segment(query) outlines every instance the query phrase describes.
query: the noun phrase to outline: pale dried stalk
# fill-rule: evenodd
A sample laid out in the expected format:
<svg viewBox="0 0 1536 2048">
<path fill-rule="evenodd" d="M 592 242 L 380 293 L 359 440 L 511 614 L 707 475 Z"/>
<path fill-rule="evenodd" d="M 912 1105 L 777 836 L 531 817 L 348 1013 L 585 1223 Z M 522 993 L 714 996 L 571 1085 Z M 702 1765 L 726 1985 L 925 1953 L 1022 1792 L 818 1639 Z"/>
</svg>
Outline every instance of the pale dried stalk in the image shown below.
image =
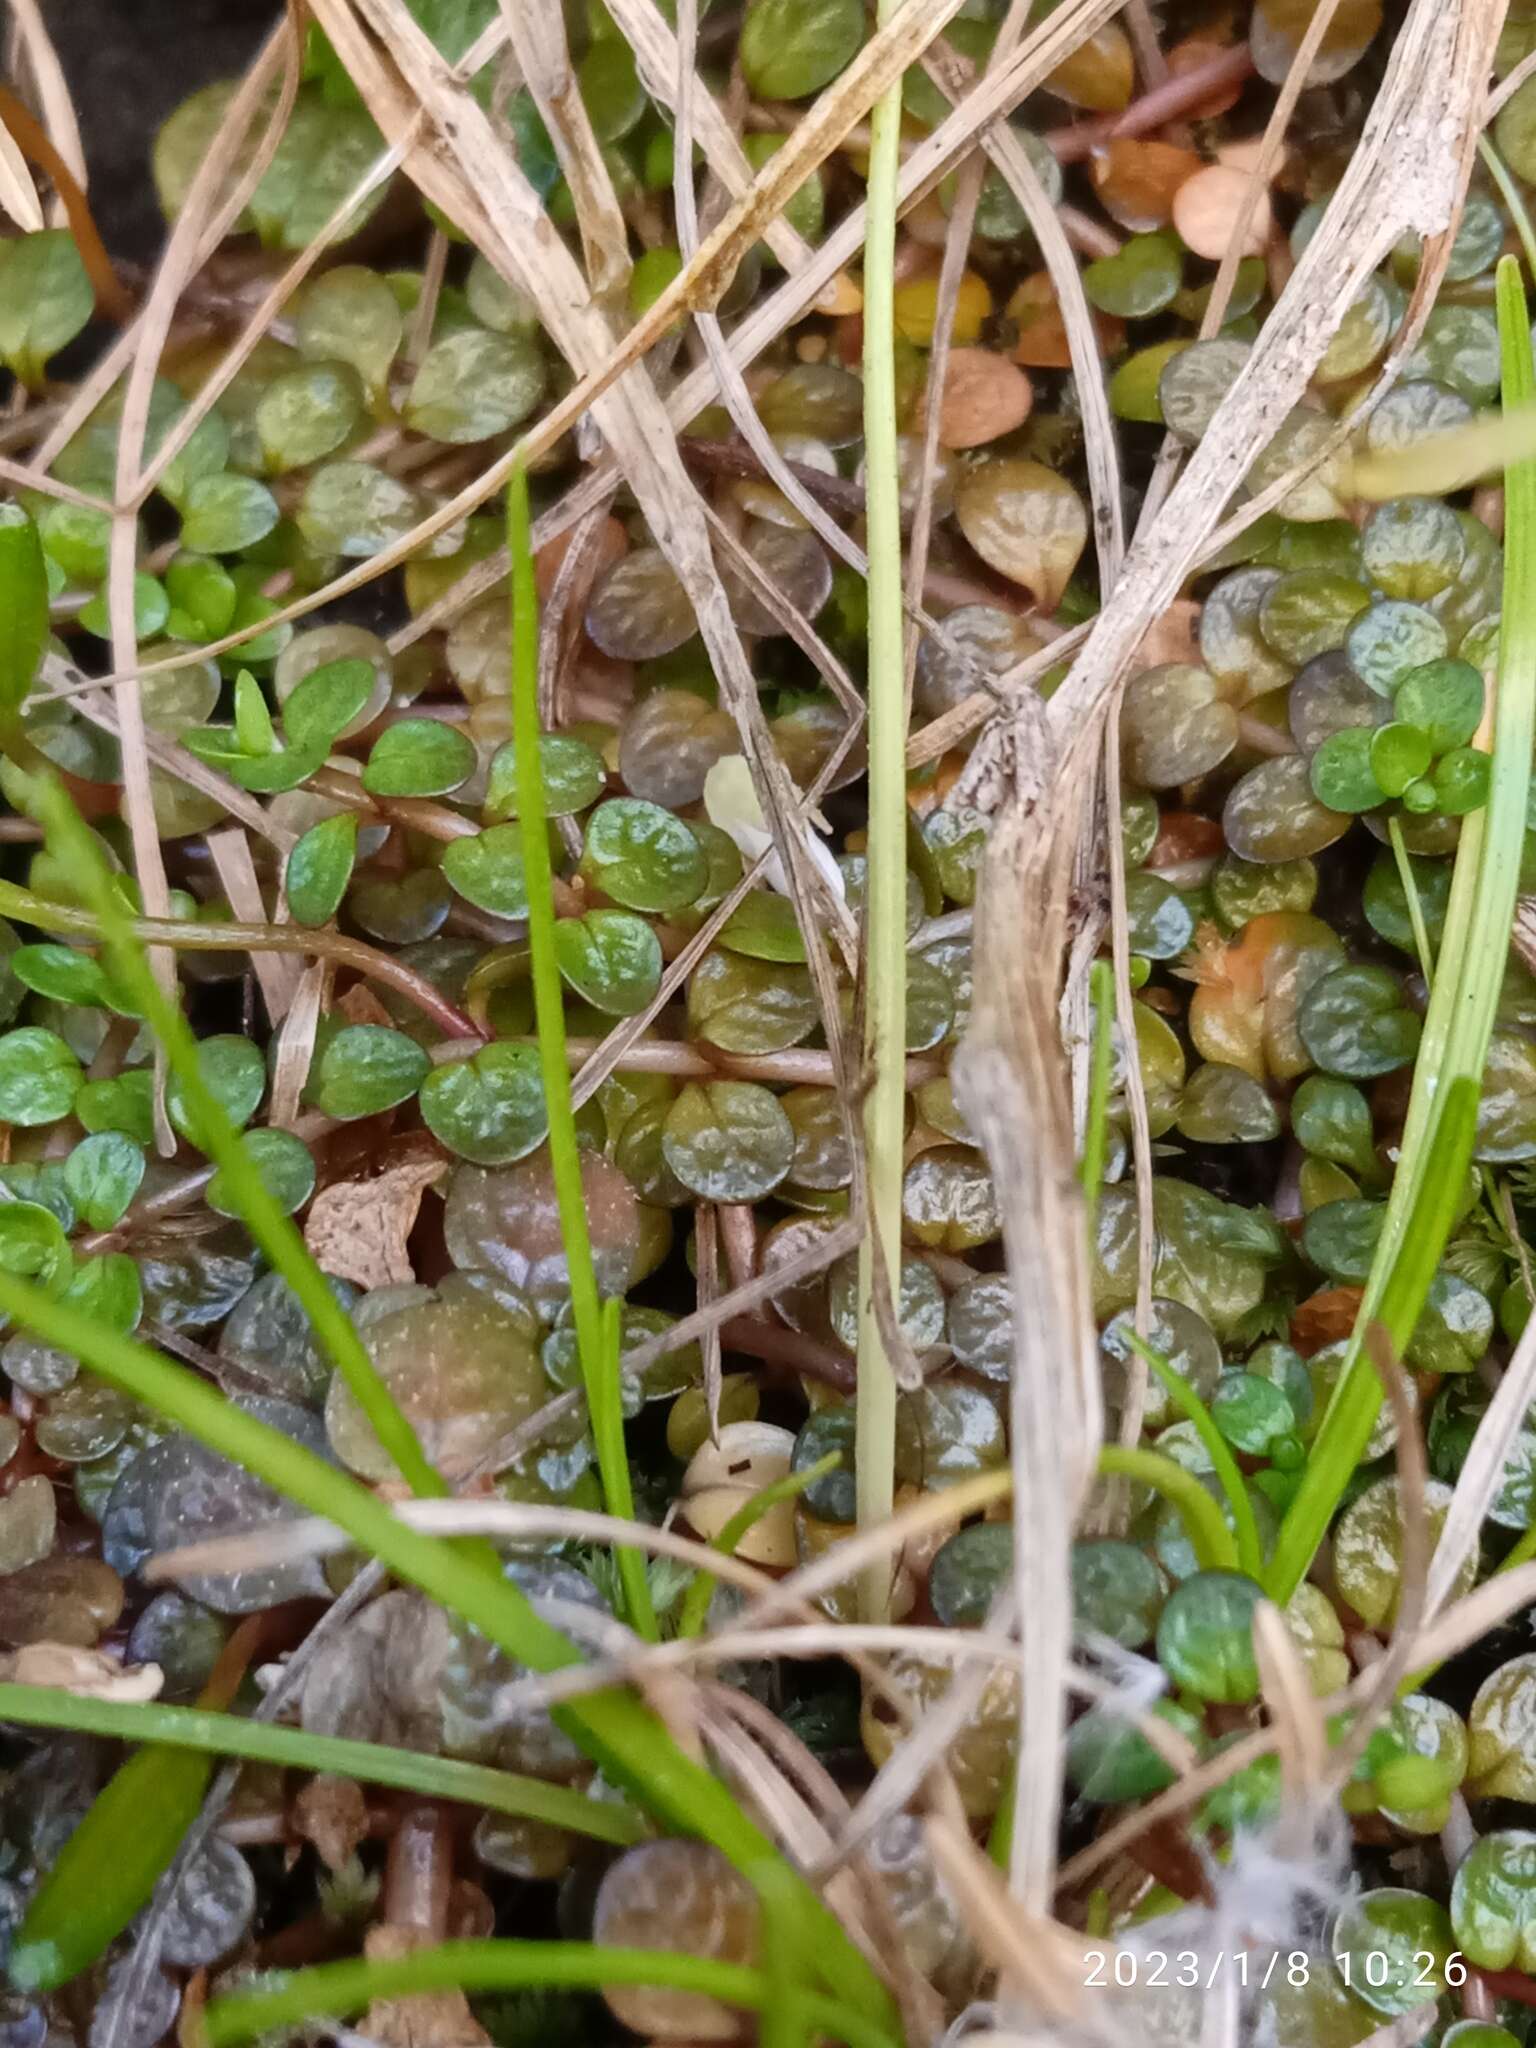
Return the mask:
<svg viewBox="0 0 1536 2048">
<path fill-rule="evenodd" d="M 1534 1316 L 1527 1324 L 1503 1372 L 1498 1389 L 1478 1425 L 1454 1489 L 1429 1568 L 1424 1597 L 1424 1624 L 1433 1623 L 1454 1589 L 1459 1567 L 1477 1548 L 1484 1520 L 1505 1478 L 1507 1459 L 1536 1395 L 1536 1320 Z"/>
<path fill-rule="evenodd" d="M 238 630 L 195 651 L 169 656 L 139 669 L 141 676 L 168 671 L 230 651 L 260 631 L 269 631 L 335 601 L 392 570 L 502 489 L 519 461 L 531 463 L 568 431 L 644 346 L 631 334 L 619 355 L 580 382 L 511 449 L 392 546 L 255 625 Z M 899 201 L 906 208 L 937 183 L 979 130 L 1023 96 L 1115 12 L 1119 0 L 1066 0 L 995 76 L 992 72 L 902 164 Z M 750 312 L 731 332 L 732 356 L 747 364 L 805 312 L 861 245 L 865 210 L 860 204 L 829 233 L 807 264 Z M 346 15 L 347 28 L 336 28 L 348 45 L 347 65 L 355 79 L 366 72 L 376 97 L 372 110 L 386 132 L 401 133 L 416 111 Z M 536 547 L 563 531 L 613 487 L 613 466 L 598 464 L 535 529 Z M 706 363 L 681 382 L 666 400 L 673 428 L 683 425 L 711 400 L 714 376 Z M 505 571 L 505 559 L 497 566 L 480 565 L 461 585 L 462 602 L 492 587 Z M 407 156 L 407 171 L 433 185 L 440 170 L 419 150 Z M 477 223 L 476 236 L 489 231 Z"/>
<path fill-rule="evenodd" d="M 37 105 L 49 137 L 82 192 L 88 188 L 88 172 L 76 112 L 62 67 L 43 20 L 39 0 L 10 0 L 18 41 L 23 50 Z"/>
<path fill-rule="evenodd" d="M 266 336 L 282 308 L 338 238 L 362 201 L 393 174 L 423 125 L 419 118 L 400 142 L 385 150 L 322 226 L 317 236 L 285 269 L 255 307 L 242 332 L 201 385 L 137 480 L 135 503 L 141 505 Z"/>
<path fill-rule="evenodd" d="M 220 157 L 237 119 L 244 123 L 242 107 L 248 87 L 263 93 L 281 71 L 281 80 L 274 111 L 237 190 L 240 208 L 270 164 L 285 127 L 298 84 L 293 38 L 286 23 L 273 31 L 224 116 L 204 162 Z M 46 470 L 95 410 L 131 363 L 139 346 L 146 310 L 140 312 L 75 388 L 52 422 L 47 437 L 33 453 L 35 466 Z M 206 261 L 222 243 L 236 215 L 222 209 L 208 224 L 197 246 L 194 268 Z M 103 685 L 117 681 L 116 676 L 99 679 Z M 200 658 L 207 650 L 197 650 L 187 658 Z"/>
<path fill-rule="evenodd" d="M 626 287 L 632 269 L 625 220 L 571 64 L 563 14 L 558 7 L 526 5 L 526 0 L 500 0 L 501 16 L 524 79 L 552 141 L 572 197 L 592 292 L 598 299 L 613 299 Z"/>
<path fill-rule="evenodd" d="M 980 143 L 1024 211 L 1048 270 L 1065 328 L 1083 416 L 1084 447 L 1099 568 L 1104 587 L 1111 587 L 1119 572 L 1125 543 L 1117 431 L 1109 406 L 1102 353 L 1076 259 L 1060 220 L 1020 139 L 1004 122 L 983 132 Z M 940 46 L 926 60 L 931 77 L 952 97 L 965 88 L 964 68 Z"/>
<path fill-rule="evenodd" d="M 608 10 L 630 46 L 642 82 L 652 100 L 677 112 L 676 86 L 679 74 L 679 52 L 672 30 L 652 0 L 613 0 Z M 711 172 L 734 200 L 749 191 L 755 175 L 738 140 L 710 94 L 701 91 L 696 94 L 696 138 Z M 781 212 L 764 225 L 763 238 L 791 277 L 809 260 L 809 246 Z"/>
<path fill-rule="evenodd" d="M 1010 1437 L 1014 1476 L 1014 1580 L 1020 1615 L 1019 1674 L 1020 1745 L 1010 1881 L 1020 1907 L 1034 1916 L 1048 1914 L 1053 1887 L 1061 1791 L 1058 1764 L 1072 1626 L 1069 1591 L 1071 1536 L 1093 1471 L 1101 1430 L 1098 1354 L 1087 1263 L 1086 1216 L 1075 1174 L 1069 1104 L 1056 1035 L 1057 966 L 1067 946 L 1066 891 L 1073 841 L 1061 833 L 1052 841 L 1030 831 L 1021 796 L 1015 795 L 993 829 L 976 909 L 972 1019 L 951 1071 L 957 1099 L 987 1152 L 999 1198 L 1013 1306 L 1014 1356 L 1010 1392 Z M 1033 739 L 1021 721 L 1012 729 L 1015 752 Z M 1027 929 L 1019 907 L 1031 906 Z"/>
<path fill-rule="evenodd" d="M 257 925 L 272 922 L 260 887 L 246 832 L 236 825 L 208 833 L 206 841 L 211 861 L 236 919 Z M 305 970 L 302 962 L 294 956 L 257 950 L 251 954 L 251 964 L 273 1027 L 280 1026 L 289 1013 Z M 280 920 L 286 905 L 279 903 Z"/>
</svg>

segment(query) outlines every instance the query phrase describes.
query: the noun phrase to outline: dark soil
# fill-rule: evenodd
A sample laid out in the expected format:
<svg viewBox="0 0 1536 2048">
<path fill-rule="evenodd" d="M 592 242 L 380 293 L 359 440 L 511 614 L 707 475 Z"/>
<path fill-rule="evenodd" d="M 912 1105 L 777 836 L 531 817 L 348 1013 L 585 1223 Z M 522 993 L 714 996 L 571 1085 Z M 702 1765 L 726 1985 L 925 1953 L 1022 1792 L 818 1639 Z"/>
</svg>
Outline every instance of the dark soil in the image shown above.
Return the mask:
<svg viewBox="0 0 1536 2048">
<path fill-rule="evenodd" d="M 115 255 L 141 262 L 153 261 L 165 232 L 148 165 L 157 128 L 187 94 L 208 82 L 240 74 L 281 9 L 271 0 L 44 0 L 45 15 L 75 100 L 90 174 L 92 208 L 105 239 Z"/>
</svg>

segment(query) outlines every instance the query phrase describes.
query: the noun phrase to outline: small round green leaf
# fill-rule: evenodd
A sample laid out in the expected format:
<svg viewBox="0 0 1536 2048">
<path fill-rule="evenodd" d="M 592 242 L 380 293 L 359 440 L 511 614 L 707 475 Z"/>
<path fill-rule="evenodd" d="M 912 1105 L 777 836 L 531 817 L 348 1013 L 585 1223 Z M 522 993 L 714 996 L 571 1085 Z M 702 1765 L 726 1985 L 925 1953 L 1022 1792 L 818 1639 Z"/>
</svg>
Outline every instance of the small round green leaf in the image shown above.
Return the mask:
<svg viewBox="0 0 1536 2048">
<path fill-rule="evenodd" d="M 1310 787 L 1320 803 L 1337 812 L 1358 813 L 1373 809 L 1385 801 L 1387 795 L 1376 778 L 1372 765 L 1373 729 L 1354 725 L 1332 734 L 1319 747 L 1309 763 Z"/>
<path fill-rule="evenodd" d="M 1159 1619 L 1156 1637 L 1158 1661 L 1176 1686 L 1212 1702 L 1238 1705 L 1256 1698 L 1260 1686 L 1252 1636 L 1253 1616 L 1264 1595 L 1260 1587 L 1242 1574 L 1221 1571 L 1197 1572 L 1174 1589 Z"/>
<path fill-rule="evenodd" d="M 240 1143 L 267 1192 L 286 1214 L 293 1214 L 308 1201 L 316 1185 L 316 1167 L 308 1147 L 295 1135 L 285 1130 L 264 1128 L 243 1132 Z M 223 1168 L 211 1178 L 206 1197 L 209 1207 L 222 1215 L 239 1218 L 244 1214 L 241 1199 Z"/>
<path fill-rule="evenodd" d="M 562 919 L 555 925 L 555 949 L 562 976 L 582 999 L 608 1015 L 629 1016 L 644 1010 L 659 986 L 663 964 L 662 950 L 654 931 L 643 919 L 625 910 L 594 910 L 577 919 Z"/>
<path fill-rule="evenodd" d="M 738 905 L 719 932 L 719 944 L 727 951 L 759 960 L 797 964 L 804 963 L 807 957 L 803 937 L 791 902 L 785 897 L 767 890 L 752 890 Z"/>
<path fill-rule="evenodd" d="M 84 1137 L 73 1149 L 64 1164 L 64 1182 L 80 1219 L 95 1231 L 113 1229 L 127 1211 L 143 1179 L 146 1165 L 144 1149 L 129 1136 L 117 1131 L 106 1131 Z"/>
<path fill-rule="evenodd" d="M 406 718 L 388 727 L 375 742 L 363 772 L 363 785 L 370 795 L 385 797 L 436 797 L 456 791 L 474 772 L 477 760 L 474 744 L 464 732 L 437 719 Z"/>
<path fill-rule="evenodd" d="M 1485 693 L 1482 675 L 1466 661 L 1443 659 L 1426 663 L 1407 674 L 1394 699 L 1395 716 L 1422 729 L 1436 757 L 1471 740 L 1482 719 Z"/>
<path fill-rule="evenodd" d="M 64 228 L 26 234 L 0 245 L 0 358 L 27 387 L 40 383 L 47 361 L 80 333 L 91 319 L 95 301 L 93 288 L 72 236 Z"/>
<path fill-rule="evenodd" d="M 618 798 L 599 805 L 589 819 L 580 869 L 607 896 L 628 909 L 663 915 L 682 909 L 696 901 L 708 879 L 708 861 L 697 837 L 682 820 L 660 806 L 633 798 Z"/>
<path fill-rule="evenodd" d="M 353 657 L 324 663 L 304 675 L 289 693 L 282 707 L 283 730 L 290 744 L 300 748 L 327 750 L 375 694 L 376 670 L 371 662 Z"/>
<path fill-rule="evenodd" d="M 285 888 L 290 910 L 297 923 L 312 929 L 326 924 L 334 917 L 351 878 L 356 856 L 358 824 L 356 813 L 344 812 L 323 819 L 300 836 L 289 853 L 285 874 Z"/>
<path fill-rule="evenodd" d="M 1309 1056 L 1326 1072 L 1354 1079 L 1373 1078 L 1407 1064 L 1418 1049 L 1423 1020 L 1406 1006 L 1402 980 L 1387 967 L 1351 965 L 1334 969 L 1313 984 L 1302 999 L 1297 1018 L 1300 1037 Z"/>
<path fill-rule="evenodd" d="M 306 1092 L 308 1100 L 323 1113 L 344 1121 L 368 1116 L 395 1107 L 415 1094 L 431 1069 L 431 1060 L 422 1047 L 404 1033 L 376 1025 L 348 1025 L 325 1037 L 311 1072 Z"/>
<path fill-rule="evenodd" d="M 1375 729 L 1371 737 L 1369 760 L 1371 771 L 1378 785 L 1388 798 L 1400 796 L 1410 783 L 1424 775 L 1430 766 L 1431 752 L 1429 737 L 1419 726 L 1399 720 Z"/>
<path fill-rule="evenodd" d="M 52 1211 L 35 1202 L 10 1200 L 0 1203 L 0 1272 L 33 1282 L 55 1296 L 65 1287 L 73 1268 L 73 1257 L 62 1225 Z"/>
<path fill-rule="evenodd" d="M 420 1110 L 427 1127 L 449 1150 L 481 1167 L 507 1166 L 525 1157 L 546 1139 L 548 1123 L 538 1051 L 530 1046 L 495 1043 L 483 1047 L 469 1059 L 444 1063 L 432 1069 L 420 1087 Z"/>
<path fill-rule="evenodd" d="M 1480 808 L 1487 802 L 1491 783 L 1491 757 L 1480 749 L 1459 746 L 1446 753 L 1435 766 L 1431 779 L 1435 797 L 1435 808 L 1444 816 L 1462 816 Z"/>
<path fill-rule="evenodd" d="M 688 1083 L 667 1111 L 661 1146 L 666 1162 L 681 1183 L 706 1201 L 749 1202 L 764 1198 L 788 1176 L 796 1144 L 792 1126 L 777 1098 L 766 1088 L 742 1081 Z"/>
<path fill-rule="evenodd" d="M 441 872 L 455 891 L 476 907 L 506 918 L 525 918 L 529 910 L 519 825 L 499 825 L 449 843 L 442 857 Z"/>
<path fill-rule="evenodd" d="M 253 1117 L 266 1091 L 267 1067 L 259 1048 L 248 1039 L 234 1034 L 217 1034 L 201 1041 L 197 1048 L 198 1071 L 203 1082 L 231 1124 L 240 1129 Z M 177 1075 L 172 1075 L 166 1087 L 166 1106 L 169 1119 L 180 1135 L 207 1150 L 196 1114 Z"/>
<path fill-rule="evenodd" d="M 1096 259 L 1083 272 L 1083 288 L 1090 302 L 1101 311 L 1122 319 L 1146 318 L 1165 310 L 1176 296 L 1181 285 L 1183 252 L 1175 236 L 1168 233 L 1133 234 L 1115 255 Z"/>
<path fill-rule="evenodd" d="M 209 555 L 235 554 L 251 547 L 268 535 L 278 522 L 279 510 L 270 490 L 256 479 L 228 472 L 196 479 L 189 488 L 184 502 L 181 541 L 185 548 Z"/>
<path fill-rule="evenodd" d="M 83 1077 L 79 1063 L 65 1041 L 52 1031 L 39 1027 L 23 1027 L 0 1036 L 0 1121 L 27 1127 L 49 1124 L 68 1114 Z"/>
<path fill-rule="evenodd" d="M 864 34 L 864 11 L 858 0 L 753 0 L 747 10 L 739 41 L 739 61 L 748 86 L 757 100 L 798 100 L 817 92 L 839 74 L 858 51 Z"/>
<path fill-rule="evenodd" d="M 21 946 L 11 957 L 10 970 L 32 991 L 66 1004 L 115 1007 L 113 986 L 103 966 L 93 955 L 61 943 L 45 942 Z"/>
<path fill-rule="evenodd" d="M 467 326 L 445 336 L 431 347 L 422 362 L 406 400 L 404 415 L 407 425 L 437 441 L 453 444 L 477 443 L 508 430 L 527 416 L 542 395 L 546 377 L 544 359 L 534 338 Z"/>
<path fill-rule="evenodd" d="M 597 800 L 606 785 L 606 769 L 597 751 L 578 738 L 562 734 L 540 735 L 539 752 L 547 815 L 554 817 L 577 814 Z M 496 752 L 490 767 L 485 805 L 486 822 L 500 822 L 518 817 L 515 753 L 513 742 L 507 742 Z"/>
</svg>

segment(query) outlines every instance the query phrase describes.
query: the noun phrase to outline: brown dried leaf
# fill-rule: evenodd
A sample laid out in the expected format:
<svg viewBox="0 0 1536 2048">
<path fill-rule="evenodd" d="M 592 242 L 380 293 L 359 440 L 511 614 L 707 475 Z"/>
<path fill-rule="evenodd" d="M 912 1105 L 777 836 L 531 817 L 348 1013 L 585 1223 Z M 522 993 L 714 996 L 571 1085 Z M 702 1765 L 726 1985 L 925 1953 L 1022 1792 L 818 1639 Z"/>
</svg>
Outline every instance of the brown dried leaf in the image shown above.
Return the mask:
<svg viewBox="0 0 1536 2048">
<path fill-rule="evenodd" d="M 444 1175 L 448 1163 L 439 1157 L 409 1159 L 373 1179 L 342 1181 L 320 1191 L 310 1206 L 304 1234 L 307 1247 L 323 1269 L 367 1289 L 411 1282 L 416 1277 L 406 1248 L 425 1190 Z"/>
<path fill-rule="evenodd" d="M 464 1992 L 455 1989 L 398 1999 L 376 2000 L 370 2005 L 361 2031 L 386 2048 L 492 2048 L 491 2036 L 475 2021 Z M 365 1938 L 365 1953 L 369 1960 L 392 1961 L 436 1944 L 436 1938 L 428 1929 L 386 1924 L 370 1929 Z"/>
<path fill-rule="evenodd" d="M 337 1009 L 352 1025 L 376 1025 L 393 1029 L 396 1021 L 368 983 L 359 981 L 346 990 L 335 1005 Z"/>
<path fill-rule="evenodd" d="M 1006 358 L 984 347 L 952 348 L 945 368 L 939 414 L 939 442 L 948 449 L 967 449 L 987 444 L 1018 428 L 1030 414 L 1033 392 L 1027 373 Z"/>
<path fill-rule="evenodd" d="M 311 1780 L 298 1795 L 293 1808 L 293 1822 L 300 1836 L 313 1844 L 329 1871 L 335 1872 L 343 1867 L 369 1834 L 366 1802 L 361 1786 L 353 1779 L 324 1772 Z"/>
</svg>

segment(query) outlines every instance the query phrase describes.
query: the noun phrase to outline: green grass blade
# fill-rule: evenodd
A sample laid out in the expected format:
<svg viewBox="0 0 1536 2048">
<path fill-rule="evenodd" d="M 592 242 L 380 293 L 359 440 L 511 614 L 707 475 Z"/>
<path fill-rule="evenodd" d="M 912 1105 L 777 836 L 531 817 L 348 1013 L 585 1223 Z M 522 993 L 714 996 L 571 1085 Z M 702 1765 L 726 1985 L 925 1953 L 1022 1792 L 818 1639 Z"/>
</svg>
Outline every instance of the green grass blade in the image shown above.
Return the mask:
<svg viewBox="0 0 1536 2048">
<path fill-rule="evenodd" d="M 146 1904 L 200 1810 L 212 1771 L 211 1756 L 181 1752 L 170 1754 L 159 1746 L 142 1750 L 115 1772 L 47 1868 L 10 1948 L 6 1969 L 11 1983 L 24 1992 L 54 1991 L 94 1963 Z M 55 1693 L 54 1688 L 8 1687 L 0 1690 Z"/>
<path fill-rule="evenodd" d="M 68 1839 L 32 1902 L 9 1955 L 11 1981 L 29 1992 L 52 1990 L 93 1962 L 147 1900 L 199 1810 L 215 1757 L 235 1757 L 278 1767 L 330 1773 L 529 1818 L 621 1847 L 645 1837 L 646 1824 L 635 1810 L 548 1782 L 481 1766 L 201 1709 L 80 1697 L 58 1688 L 0 1683 L 0 1721 L 57 1728 L 146 1744 L 117 1771 Z"/>
<path fill-rule="evenodd" d="M 508 483 L 506 504 L 508 545 L 511 562 L 512 720 L 518 819 L 529 910 L 528 937 L 537 1034 L 549 1130 L 548 1145 L 570 1282 L 573 1319 L 604 1499 L 609 1513 L 634 1520 L 633 1496 L 623 1425 L 617 1343 L 607 1338 L 586 1216 L 566 1045 L 563 985 L 558 965 L 547 805 L 542 772 L 538 702 L 538 598 L 533 559 L 526 473 L 519 464 Z M 617 1563 L 629 1621 L 647 1641 L 660 1639 L 643 1557 L 634 1549 L 618 1549 Z"/>
<path fill-rule="evenodd" d="M 746 2011 L 762 2011 L 771 1988 L 762 1971 L 710 1959 L 649 1949 L 606 1948 L 592 1943 L 466 1940 L 451 1942 L 388 1961 L 344 1961 L 272 1977 L 218 1999 L 208 2007 L 205 2018 L 209 2048 L 227 2048 L 302 2021 L 344 2017 L 377 2000 L 447 1989 L 474 1991 L 556 1988 L 598 1991 L 608 1985 L 662 1986 L 710 1997 Z M 855 2048 L 896 2048 L 894 2036 L 833 1999 L 810 1995 L 805 2001 L 817 2028 Z"/>
<path fill-rule="evenodd" d="M 1240 1570 L 1237 1544 L 1218 1506 L 1193 1473 L 1161 1453 L 1147 1449 L 1106 1446 L 1099 1452 L 1098 1469 L 1101 1475 L 1124 1477 L 1143 1483 L 1169 1501 L 1181 1517 L 1201 1570 Z"/>
<path fill-rule="evenodd" d="M 92 1372 L 265 1481 L 295 1503 L 334 1522 L 371 1555 L 474 1626 L 515 1659 L 543 1672 L 581 1661 L 575 1646 L 540 1616 L 516 1586 L 499 1575 L 468 1568 L 460 1549 L 407 1528 L 373 1493 L 309 1450 L 235 1407 L 198 1375 L 15 1278 L 0 1272 L 0 1314 L 78 1358 Z M 789 1866 L 709 1770 L 683 1754 L 648 1709 L 627 1692 L 614 1689 L 557 1709 L 555 1719 L 612 1780 L 674 1829 L 710 1840 L 750 1882 L 765 1865 Z M 817 1895 L 798 1878 L 794 1879 L 822 1976 L 869 2013 L 884 2016 L 889 1998 L 872 1969 Z"/>
<path fill-rule="evenodd" d="M 1486 808 L 1463 819 L 1434 990 L 1426 1016 L 1398 1164 L 1381 1237 L 1338 1385 L 1313 1445 L 1306 1472 L 1282 1525 L 1268 1576 L 1268 1591 L 1283 1607 L 1305 1574 L 1368 1441 L 1383 1395 L 1363 1348 L 1364 1331 L 1378 1320 L 1398 1356 L 1405 1352 L 1464 1193 L 1475 1137 L 1477 1100 L 1504 974 L 1524 840 L 1536 715 L 1536 457 L 1535 453 L 1511 460 L 1506 473 L 1505 559 L 1501 639 L 1493 732 L 1491 789 Z M 1518 264 L 1506 256 L 1497 269 L 1497 296 L 1506 410 L 1529 405 L 1536 397 L 1529 316 Z"/>
<path fill-rule="evenodd" d="M 1193 1426 L 1211 1462 L 1230 1509 L 1234 1525 L 1240 1569 L 1255 1579 L 1261 1578 L 1263 1567 L 1262 1545 L 1253 1504 L 1232 1451 L 1222 1437 L 1208 1408 L 1181 1373 L 1158 1351 L 1134 1332 L 1127 1333 L 1131 1344 L 1152 1371 L 1178 1409 Z"/>
<path fill-rule="evenodd" d="M 1433 992 L 1434 959 L 1422 905 L 1400 821 L 1394 814 L 1388 817 L 1388 835 L 1399 879 L 1403 890 L 1417 956 L 1427 991 Z"/>
<path fill-rule="evenodd" d="M 411 1426 L 378 1373 L 351 1320 L 335 1298 L 294 1224 L 271 1194 L 236 1131 L 201 1077 L 195 1038 L 178 1004 L 164 994 L 132 929 L 130 917 L 95 842 L 60 784 L 51 778 L 37 785 L 38 806 L 49 841 L 97 917 L 106 952 L 122 989 L 152 1027 L 197 1121 L 205 1151 L 224 1175 L 227 1189 L 254 1241 L 293 1290 L 321 1344 L 366 1415 L 379 1440 L 413 1491 L 424 1496 L 444 1496 L 448 1489 L 426 1457 Z"/>
<path fill-rule="evenodd" d="M 1089 1246 L 1096 1241 L 1097 1214 L 1107 1155 L 1108 1109 L 1113 1062 L 1113 1037 L 1115 998 L 1112 964 L 1097 960 L 1090 971 L 1090 987 L 1094 1021 L 1088 1110 L 1080 1168 L 1080 1179 L 1086 1202 Z"/>
<path fill-rule="evenodd" d="M 865 1093 L 862 1122 L 867 1163 L 865 1233 L 858 1260 L 856 1453 L 856 1524 L 867 1531 L 888 1519 L 893 1509 L 897 1388 L 873 1306 L 881 1264 L 893 1290 L 900 1284 L 905 1111 L 907 805 L 906 800 L 906 707 L 897 399 L 895 385 L 894 255 L 903 96 L 899 79 L 871 108 L 863 282 L 863 353 L 868 575 L 868 838 L 863 970 Z M 881 1557 L 864 1569 L 858 1583 L 859 1610 L 866 1621 L 884 1618 L 890 1604 L 891 1560 Z M 876 0 L 876 26 L 883 26 L 895 10 L 895 0 Z"/>
</svg>

